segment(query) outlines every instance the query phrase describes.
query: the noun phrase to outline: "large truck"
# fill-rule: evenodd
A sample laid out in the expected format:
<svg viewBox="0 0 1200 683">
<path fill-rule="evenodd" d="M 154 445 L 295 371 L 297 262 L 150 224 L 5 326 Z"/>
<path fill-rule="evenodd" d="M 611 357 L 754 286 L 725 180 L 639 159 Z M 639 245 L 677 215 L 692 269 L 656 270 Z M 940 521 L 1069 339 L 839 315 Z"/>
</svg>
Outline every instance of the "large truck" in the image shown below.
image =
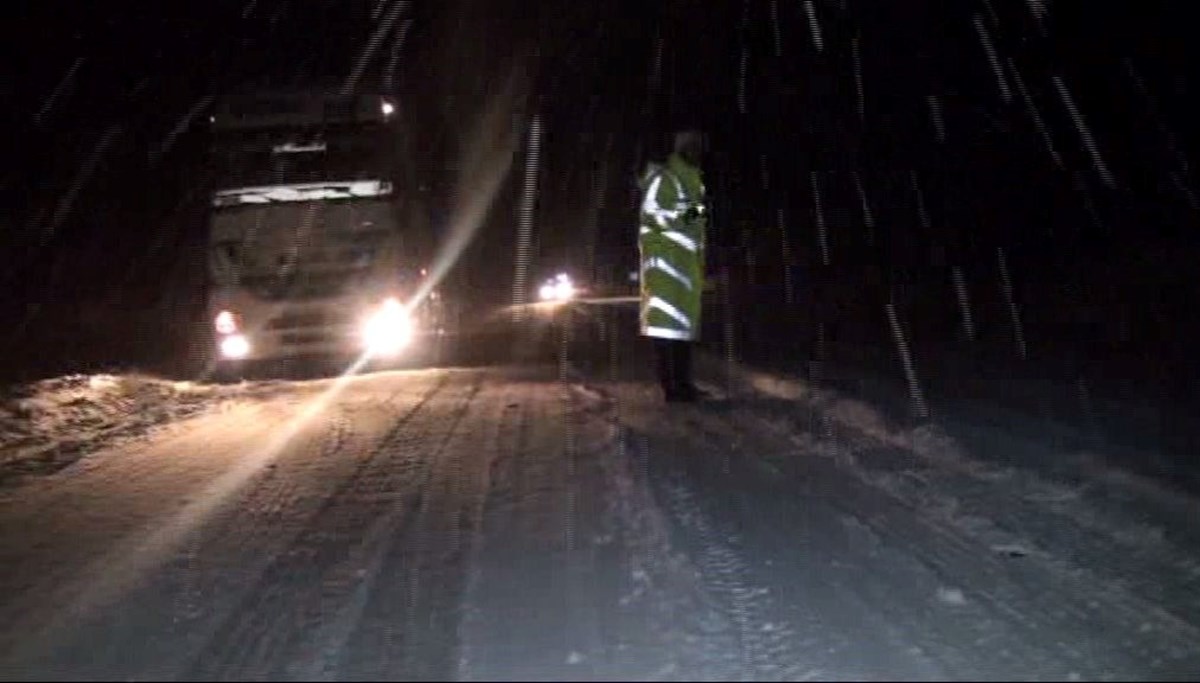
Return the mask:
<svg viewBox="0 0 1200 683">
<path fill-rule="evenodd" d="M 310 92 L 255 92 L 232 95 L 217 103 L 211 116 L 212 142 L 209 159 L 215 180 L 209 224 L 208 307 L 216 375 L 227 378 L 281 360 L 333 359 L 359 365 L 425 357 L 447 331 L 446 307 L 437 289 L 427 280 L 434 243 L 424 202 L 409 159 L 398 104 L 380 96 L 344 96 Z"/>
</svg>

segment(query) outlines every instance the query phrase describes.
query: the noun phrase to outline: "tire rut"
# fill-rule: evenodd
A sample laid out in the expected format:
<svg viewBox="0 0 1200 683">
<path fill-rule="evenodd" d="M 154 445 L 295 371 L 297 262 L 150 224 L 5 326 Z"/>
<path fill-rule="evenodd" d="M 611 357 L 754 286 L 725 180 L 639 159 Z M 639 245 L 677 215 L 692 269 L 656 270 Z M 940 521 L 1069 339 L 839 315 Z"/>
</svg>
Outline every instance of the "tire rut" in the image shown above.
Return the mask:
<svg viewBox="0 0 1200 683">
<path fill-rule="evenodd" d="M 463 414 L 432 456 L 422 484 L 423 493 L 410 524 L 405 524 L 379 558 L 375 576 L 388 579 L 364 583 L 361 612 L 340 654 L 337 669 L 342 677 L 358 680 L 446 680 L 457 666 L 463 593 L 479 528 L 494 450 L 488 447 L 500 435 L 513 389 L 507 386 L 497 391 L 483 388 L 471 414 Z"/>
<path fill-rule="evenodd" d="M 619 630 L 629 620 L 616 614 L 621 596 L 620 565 L 610 529 L 606 529 L 602 463 L 614 441 L 612 427 L 586 408 L 560 374 L 558 384 L 543 380 L 523 384 L 496 438 L 497 457 L 491 462 L 486 500 L 481 511 L 482 532 L 471 561 L 472 571 L 465 592 L 466 608 L 460 628 L 461 649 L 456 676 L 464 680 L 575 680 L 640 678 L 636 673 L 613 676 L 614 671 L 646 670 L 630 660 L 623 641 L 633 636 Z"/>
<path fill-rule="evenodd" d="M 444 400 L 451 405 L 447 414 L 429 409 L 441 398 L 452 378 L 447 375 L 400 416 L 379 442 L 313 514 L 291 544 L 270 562 L 244 600 L 235 608 L 188 669 L 188 678 L 267 678 L 288 677 L 295 673 L 285 665 L 312 631 L 345 603 L 365 576 L 365 568 L 394 534 L 396 527 L 410 519 L 419 507 L 423 491 L 411 483 L 423 479 L 428 463 L 421 455 L 429 450 L 426 444 L 443 442 L 467 410 L 479 389 L 477 375 L 469 381 L 458 380 Z"/>
<path fill-rule="evenodd" d="M 723 661 L 710 663 L 720 666 L 721 678 L 741 680 L 783 680 L 804 679 L 825 674 L 815 666 L 819 658 L 815 650 L 819 642 L 811 636 L 817 630 L 809 614 L 800 622 L 778 610 L 776 591 L 757 574 L 737 522 L 745 517 L 736 509 L 744 503 L 726 492 L 715 490 L 696 469 L 706 464 L 719 466 L 723 474 L 732 466 L 724 457 L 709 450 L 693 449 L 678 461 L 666 443 L 643 437 L 640 443 L 650 467 L 652 484 L 675 529 L 676 542 L 686 553 L 698 570 L 702 587 L 720 617 L 711 614 L 705 627 L 712 637 L 728 640 L 721 649 L 726 653 Z"/>
<path fill-rule="evenodd" d="M 1035 671 L 1035 675 L 1104 677 L 1137 672 L 1149 662 L 1165 675 L 1178 675 L 1195 649 L 1185 646 L 1196 627 L 1159 628 L 1148 634 L 1128 625 L 1150 621 L 1146 604 L 1088 579 L 1086 574 L 1049 563 L 1033 561 L 1012 562 L 943 518 L 867 478 L 854 452 L 839 453 L 848 443 L 872 441 L 851 429 L 832 452 L 832 459 L 777 458 L 771 469 L 804 482 L 812 489 L 838 492 L 837 496 L 822 495 L 823 503 L 840 513 L 874 550 L 845 566 L 843 571 L 859 577 L 857 590 L 877 611 L 906 632 L 922 634 L 922 651 L 963 675 L 981 671 Z M 770 430 L 763 421 L 746 415 L 707 427 L 725 430 L 750 443 L 759 443 Z M 945 616 L 935 622 L 924 616 L 926 595 L 936 594 Z M 1123 643 L 1112 629 L 1125 630 Z"/>
</svg>

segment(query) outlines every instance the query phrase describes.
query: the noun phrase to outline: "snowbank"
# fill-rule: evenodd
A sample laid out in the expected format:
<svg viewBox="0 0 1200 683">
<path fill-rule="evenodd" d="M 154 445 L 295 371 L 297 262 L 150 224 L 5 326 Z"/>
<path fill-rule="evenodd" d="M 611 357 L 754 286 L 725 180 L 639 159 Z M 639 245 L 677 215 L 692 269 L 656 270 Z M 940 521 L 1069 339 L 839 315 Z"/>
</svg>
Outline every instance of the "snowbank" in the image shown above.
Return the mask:
<svg viewBox="0 0 1200 683">
<path fill-rule="evenodd" d="M 702 353 L 697 362 L 703 374 L 724 380 L 731 393 L 778 401 L 757 406 L 756 414 L 785 432 L 795 430 L 798 414 L 813 416 L 811 432 L 798 435 L 807 450 L 833 458 L 860 477 L 904 500 L 927 499 L 931 483 L 921 479 L 923 472 L 952 482 L 957 475 L 978 481 L 1007 482 L 1013 505 L 1019 499 L 1071 509 L 1071 518 L 1106 516 L 1118 507 L 1126 513 L 1177 529 L 1190 526 L 1200 513 L 1200 498 L 1160 478 L 1144 475 L 1127 466 L 1130 455 L 1117 452 L 1111 445 L 1085 446 L 1084 435 L 1070 433 L 1072 427 L 1047 420 L 1035 420 L 993 407 L 993 415 L 979 415 L 989 407 L 978 405 L 936 412 L 930 421 L 898 420 L 888 397 L 869 395 L 850 397 L 847 392 L 765 372 Z M 1159 532 L 1145 525 L 1130 524 L 1119 516 L 1109 526 L 1115 537 L 1130 535 L 1138 537 L 1138 545 L 1153 544 Z M 964 492 L 951 486 L 942 490 L 944 501 L 952 503 Z M 855 444 L 855 434 L 867 439 Z M 1133 453 L 1146 459 L 1153 453 Z M 915 456 L 915 460 L 904 460 L 904 454 Z M 873 455 L 879 446 L 887 451 Z M 901 462 L 881 462 L 898 457 Z"/>
<path fill-rule="evenodd" d="M 93 374 L 68 376 L 0 389 L 0 483 L 25 474 L 54 472 L 69 465 L 84 455 L 120 438 L 139 435 L 156 426 L 198 413 L 224 392 L 224 388 L 185 382 L 174 382 L 138 375 Z"/>
</svg>

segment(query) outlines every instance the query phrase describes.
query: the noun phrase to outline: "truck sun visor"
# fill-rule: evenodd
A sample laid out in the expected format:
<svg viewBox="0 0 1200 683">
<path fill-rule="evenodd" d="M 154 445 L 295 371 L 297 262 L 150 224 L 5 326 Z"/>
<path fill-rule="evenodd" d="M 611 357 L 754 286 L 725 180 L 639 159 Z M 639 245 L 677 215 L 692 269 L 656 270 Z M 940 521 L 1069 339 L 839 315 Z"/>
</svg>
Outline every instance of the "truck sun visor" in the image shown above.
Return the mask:
<svg viewBox="0 0 1200 683">
<path fill-rule="evenodd" d="M 324 152 L 327 150 L 327 143 L 322 141 L 305 143 L 288 142 L 272 146 L 272 152 L 276 154 L 290 154 L 301 153 Z"/>
<path fill-rule="evenodd" d="M 392 184 L 385 181 L 372 180 L 364 181 L 295 184 L 238 188 L 220 191 L 215 194 L 213 202 L 214 207 L 224 207 L 248 204 L 265 204 L 283 202 L 294 202 L 386 196 L 392 193 Z"/>
</svg>

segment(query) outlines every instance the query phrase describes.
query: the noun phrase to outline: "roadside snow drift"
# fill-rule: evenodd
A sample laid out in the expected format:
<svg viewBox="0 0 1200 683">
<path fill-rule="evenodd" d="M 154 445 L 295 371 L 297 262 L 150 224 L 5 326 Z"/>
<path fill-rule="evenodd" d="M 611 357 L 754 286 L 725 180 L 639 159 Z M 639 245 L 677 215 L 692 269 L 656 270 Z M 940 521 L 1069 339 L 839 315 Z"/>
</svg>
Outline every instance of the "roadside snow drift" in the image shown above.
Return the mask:
<svg viewBox="0 0 1200 683">
<path fill-rule="evenodd" d="M 142 434 L 151 428 L 193 415 L 201 411 L 223 392 L 223 388 L 187 382 L 174 382 L 138 375 L 73 375 L 0 389 L 0 484 L 24 475 L 52 473 L 68 466 L 86 454 L 121 438 Z"/>
</svg>

